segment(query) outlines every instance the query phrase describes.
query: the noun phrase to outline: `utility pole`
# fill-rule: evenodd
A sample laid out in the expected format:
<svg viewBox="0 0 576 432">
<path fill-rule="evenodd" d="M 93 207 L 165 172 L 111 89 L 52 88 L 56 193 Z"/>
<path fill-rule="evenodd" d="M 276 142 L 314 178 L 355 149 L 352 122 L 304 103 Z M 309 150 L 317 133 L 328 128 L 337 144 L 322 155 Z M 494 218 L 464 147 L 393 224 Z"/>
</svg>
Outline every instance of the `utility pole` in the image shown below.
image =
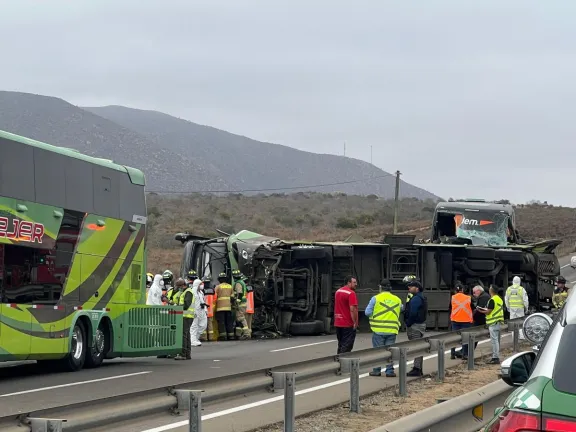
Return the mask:
<svg viewBox="0 0 576 432">
<path fill-rule="evenodd" d="M 397 235 L 398 225 L 398 217 L 399 199 L 399 195 L 400 177 L 401 173 L 397 170 L 395 174 L 396 175 L 395 190 L 394 212 L 393 229 L 393 233 Z"/>
</svg>

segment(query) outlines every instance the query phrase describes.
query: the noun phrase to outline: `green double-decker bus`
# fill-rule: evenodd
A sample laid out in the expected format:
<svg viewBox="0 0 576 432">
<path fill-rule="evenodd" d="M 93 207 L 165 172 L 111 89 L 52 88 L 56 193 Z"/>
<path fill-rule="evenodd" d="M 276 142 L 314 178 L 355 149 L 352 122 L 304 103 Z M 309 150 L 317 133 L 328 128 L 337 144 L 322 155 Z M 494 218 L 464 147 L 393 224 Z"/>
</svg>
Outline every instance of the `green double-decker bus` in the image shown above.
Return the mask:
<svg viewBox="0 0 576 432">
<path fill-rule="evenodd" d="M 145 178 L 141 171 L 106 160 L 84 155 L 74 150 L 55 146 L 0 131 L 0 361 L 36 360 L 55 368 L 73 371 L 100 366 L 104 359 L 119 357 L 136 357 L 179 353 L 182 345 L 182 308 L 177 306 L 146 306 L 146 221 Z"/>
</svg>

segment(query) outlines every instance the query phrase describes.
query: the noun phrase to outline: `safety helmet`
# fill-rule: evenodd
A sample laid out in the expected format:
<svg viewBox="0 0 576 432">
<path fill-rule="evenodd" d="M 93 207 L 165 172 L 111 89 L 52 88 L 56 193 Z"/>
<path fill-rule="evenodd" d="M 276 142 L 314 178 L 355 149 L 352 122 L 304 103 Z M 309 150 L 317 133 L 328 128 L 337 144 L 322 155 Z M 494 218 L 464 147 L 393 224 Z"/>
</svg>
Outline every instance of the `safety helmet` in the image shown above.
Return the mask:
<svg viewBox="0 0 576 432">
<path fill-rule="evenodd" d="M 232 275 L 235 277 L 240 277 L 242 274 L 240 270 L 239 269 L 235 269 L 232 271 Z"/>
<path fill-rule="evenodd" d="M 403 278 L 403 283 L 408 284 L 410 282 L 416 281 L 417 279 L 418 278 L 414 275 L 408 275 Z"/>
<path fill-rule="evenodd" d="M 162 279 L 167 280 L 170 282 L 172 282 L 173 278 L 173 273 L 169 270 L 165 270 L 162 275 Z"/>
<path fill-rule="evenodd" d="M 147 285 L 151 285 L 153 283 L 154 275 L 151 273 L 147 273 L 146 276 L 146 283 Z"/>
<path fill-rule="evenodd" d="M 202 282 L 205 283 L 207 282 L 211 282 L 211 277 L 207 276 L 205 276 L 202 278 Z"/>
<path fill-rule="evenodd" d="M 220 274 L 219 272 L 218 279 L 226 279 L 227 277 L 226 272 L 221 272 Z"/>
<path fill-rule="evenodd" d="M 187 274 L 187 278 L 190 280 L 193 280 L 198 278 L 197 272 L 195 270 L 191 269 L 192 270 L 189 270 Z"/>
<path fill-rule="evenodd" d="M 558 276 L 557 279 L 557 283 L 561 283 L 566 284 L 567 281 L 566 281 L 565 277 L 561 276 Z"/>
</svg>

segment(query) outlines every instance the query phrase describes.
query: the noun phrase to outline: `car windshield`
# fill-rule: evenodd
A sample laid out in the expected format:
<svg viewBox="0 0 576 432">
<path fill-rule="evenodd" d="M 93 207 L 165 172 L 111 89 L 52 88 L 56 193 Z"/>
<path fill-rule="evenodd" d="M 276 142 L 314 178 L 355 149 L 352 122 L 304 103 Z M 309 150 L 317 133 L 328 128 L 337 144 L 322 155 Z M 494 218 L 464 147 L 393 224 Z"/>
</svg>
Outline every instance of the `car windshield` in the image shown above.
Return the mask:
<svg viewBox="0 0 576 432">
<path fill-rule="evenodd" d="M 454 219 L 456 227 L 456 235 L 457 237 L 471 240 L 473 245 L 503 246 L 507 246 L 509 214 L 497 212 L 497 213 L 481 211 L 464 211 L 455 215 Z"/>
</svg>

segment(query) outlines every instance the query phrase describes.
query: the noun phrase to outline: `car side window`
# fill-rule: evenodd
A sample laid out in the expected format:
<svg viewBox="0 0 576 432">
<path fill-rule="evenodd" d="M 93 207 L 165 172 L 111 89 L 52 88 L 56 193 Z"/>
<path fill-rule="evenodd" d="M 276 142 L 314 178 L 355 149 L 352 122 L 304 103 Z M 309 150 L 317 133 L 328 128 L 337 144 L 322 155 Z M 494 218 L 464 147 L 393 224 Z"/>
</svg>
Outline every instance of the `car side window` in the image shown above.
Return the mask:
<svg viewBox="0 0 576 432">
<path fill-rule="evenodd" d="M 576 394 L 576 374 L 574 374 L 574 360 L 576 357 L 576 324 L 571 324 L 566 326 L 561 337 L 557 353 L 552 377 L 554 387 L 561 392 Z"/>
</svg>

